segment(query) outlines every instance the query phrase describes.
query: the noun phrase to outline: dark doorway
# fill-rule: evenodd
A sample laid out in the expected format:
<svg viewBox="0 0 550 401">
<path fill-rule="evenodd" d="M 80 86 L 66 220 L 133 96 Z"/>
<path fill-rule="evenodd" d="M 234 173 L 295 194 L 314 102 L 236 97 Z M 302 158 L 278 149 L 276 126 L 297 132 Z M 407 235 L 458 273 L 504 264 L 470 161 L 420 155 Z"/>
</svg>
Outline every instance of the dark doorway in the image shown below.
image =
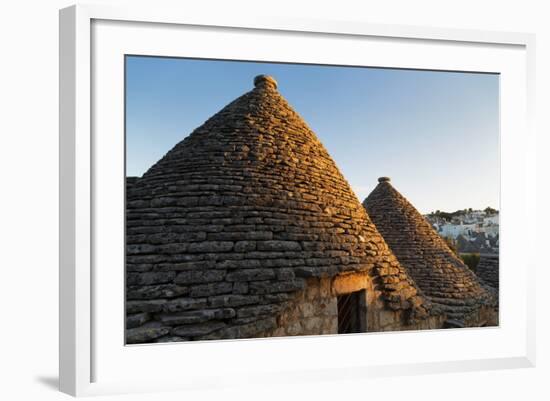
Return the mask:
<svg viewBox="0 0 550 401">
<path fill-rule="evenodd" d="M 357 333 L 364 332 L 366 328 L 365 321 L 366 317 L 364 316 L 365 312 L 364 303 L 363 299 L 365 294 L 364 290 L 341 295 L 337 297 L 338 317 L 338 334 Z"/>
</svg>

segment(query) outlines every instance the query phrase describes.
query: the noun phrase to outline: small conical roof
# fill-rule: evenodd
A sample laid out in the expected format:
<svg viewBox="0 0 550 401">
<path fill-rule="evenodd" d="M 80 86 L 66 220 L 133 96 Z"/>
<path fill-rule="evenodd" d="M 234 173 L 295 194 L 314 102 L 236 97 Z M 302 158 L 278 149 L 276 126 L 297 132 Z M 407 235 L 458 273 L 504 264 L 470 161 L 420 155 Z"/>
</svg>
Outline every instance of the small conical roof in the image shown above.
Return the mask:
<svg viewBox="0 0 550 401">
<path fill-rule="evenodd" d="M 482 280 L 493 288 L 497 290 L 499 289 L 499 254 L 481 254 L 480 259 L 476 267 L 476 273 Z"/>
<path fill-rule="evenodd" d="M 203 318 L 211 325 L 201 330 L 172 329 L 171 334 L 195 339 L 207 335 L 222 337 L 256 336 L 256 327 L 267 329 L 276 323 L 270 318 L 293 293 L 303 288 L 305 277 L 330 277 L 343 272 L 365 271 L 376 277 L 375 284 L 388 308 L 408 310 L 411 318 L 426 316 L 428 306 L 418 294 L 417 287 L 391 252 L 335 163 L 314 133 L 278 92 L 276 80 L 268 76 L 258 76 L 254 81 L 255 87 L 225 107 L 173 148 L 138 180 L 128 192 L 127 213 L 127 239 L 128 303 L 132 312 L 147 311 L 148 306 L 140 302 L 144 297 L 161 299 L 154 308 L 159 323 L 147 323 L 163 334 L 172 323 L 182 325 L 187 321 L 172 314 L 197 309 L 222 309 Z M 143 290 L 144 283 L 151 287 L 149 293 Z M 247 329 L 235 329 L 247 323 Z M 249 309 L 258 304 L 257 310 Z"/>
<path fill-rule="evenodd" d="M 372 220 L 395 255 L 427 297 L 435 304 L 442 306 L 449 317 L 460 321 L 483 304 L 490 304 L 494 302 L 493 296 L 478 279 L 475 275 L 449 247 L 428 222 L 403 195 L 396 190 L 388 177 L 381 177 L 377 186 L 364 201 L 363 204 Z"/>
</svg>

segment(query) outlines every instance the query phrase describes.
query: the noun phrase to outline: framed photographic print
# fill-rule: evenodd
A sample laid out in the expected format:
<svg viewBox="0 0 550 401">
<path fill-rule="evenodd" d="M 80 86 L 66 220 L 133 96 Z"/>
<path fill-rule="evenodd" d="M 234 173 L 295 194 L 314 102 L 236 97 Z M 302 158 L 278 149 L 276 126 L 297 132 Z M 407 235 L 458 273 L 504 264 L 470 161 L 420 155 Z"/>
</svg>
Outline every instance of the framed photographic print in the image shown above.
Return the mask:
<svg viewBox="0 0 550 401">
<path fill-rule="evenodd" d="M 305 380 L 379 375 L 529 366 L 534 363 L 533 283 L 528 278 L 534 262 L 523 250 L 533 247 L 519 229 L 534 215 L 533 146 L 530 118 L 533 84 L 532 35 L 344 23 L 262 19 L 217 21 L 208 18 L 148 10 L 77 6 L 60 11 L 61 254 L 60 275 L 60 388 L 73 395 L 202 388 L 217 385 L 290 380 L 298 371 Z"/>
</svg>

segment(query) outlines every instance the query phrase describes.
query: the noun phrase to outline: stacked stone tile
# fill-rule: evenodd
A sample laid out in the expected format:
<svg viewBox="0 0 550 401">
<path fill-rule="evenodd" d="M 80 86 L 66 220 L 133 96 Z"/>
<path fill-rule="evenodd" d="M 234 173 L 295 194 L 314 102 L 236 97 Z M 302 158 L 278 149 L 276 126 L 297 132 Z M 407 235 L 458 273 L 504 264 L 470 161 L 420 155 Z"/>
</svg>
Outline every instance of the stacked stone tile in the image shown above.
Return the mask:
<svg viewBox="0 0 550 401">
<path fill-rule="evenodd" d="M 254 89 L 233 101 L 178 144 L 134 183 L 127 193 L 127 305 L 127 343 L 133 343 L 270 336 L 278 326 L 277 317 L 292 304 L 310 277 L 330 277 L 351 272 L 367 272 L 372 276 L 386 309 L 405 311 L 411 322 L 429 315 L 429 303 L 420 296 L 414 283 L 389 249 L 329 154 L 313 132 L 279 93 L 274 78 L 259 75 L 254 81 Z"/>
<path fill-rule="evenodd" d="M 139 178 L 140 177 L 126 177 L 126 190 L 127 192 L 131 190 Z"/>
<path fill-rule="evenodd" d="M 372 220 L 395 255 L 430 301 L 444 311 L 453 325 L 477 325 L 476 317 L 482 307 L 493 307 L 496 301 L 494 295 L 478 280 L 476 276 L 448 246 L 444 240 L 438 235 L 427 220 L 415 209 L 413 205 L 392 186 L 388 177 L 381 177 L 377 186 L 365 200 L 363 204 Z"/>
<path fill-rule="evenodd" d="M 492 287 L 497 290 L 499 289 L 499 254 L 480 254 L 480 260 L 476 268 L 476 273 L 484 282 L 488 284 Z"/>
</svg>

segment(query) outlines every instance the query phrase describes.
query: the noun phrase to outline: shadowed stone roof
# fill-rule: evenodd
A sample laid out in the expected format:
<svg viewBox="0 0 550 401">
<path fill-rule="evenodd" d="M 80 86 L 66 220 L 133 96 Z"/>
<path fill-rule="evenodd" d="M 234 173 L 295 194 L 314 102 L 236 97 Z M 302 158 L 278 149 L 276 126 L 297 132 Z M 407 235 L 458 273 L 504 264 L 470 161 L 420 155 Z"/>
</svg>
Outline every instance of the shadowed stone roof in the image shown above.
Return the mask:
<svg viewBox="0 0 550 401">
<path fill-rule="evenodd" d="M 499 254 L 481 254 L 479 262 L 476 268 L 476 272 L 478 276 L 486 283 L 490 285 L 497 290 L 499 289 Z"/>
<path fill-rule="evenodd" d="M 363 203 L 370 217 L 397 258 L 406 269 L 426 296 L 435 304 L 442 307 L 450 318 L 461 320 L 476 309 L 480 304 L 488 304 L 493 305 L 495 301 L 494 297 L 485 286 L 481 284 L 476 276 L 448 246 L 444 240 L 439 236 L 428 221 L 415 209 L 413 205 L 394 188 L 387 177 L 381 177 L 377 186 L 366 199 Z"/>
<path fill-rule="evenodd" d="M 126 191 L 127 191 L 131 190 L 139 178 L 140 177 L 136 177 L 131 176 L 127 177 L 126 178 Z"/>
<path fill-rule="evenodd" d="M 133 184 L 127 195 L 127 311 L 133 315 L 145 314 L 128 332 L 129 342 L 149 341 L 156 338 L 185 339 L 253 337 L 276 326 L 276 316 L 297 291 L 303 289 L 306 277 L 330 277 L 343 272 L 369 271 L 388 308 L 408 310 L 411 319 L 427 316 L 428 304 L 417 293 L 416 286 L 391 252 L 327 151 L 313 132 L 280 94 L 274 78 L 259 75 L 254 81 L 254 89 L 233 101 L 178 144 Z"/>
</svg>

